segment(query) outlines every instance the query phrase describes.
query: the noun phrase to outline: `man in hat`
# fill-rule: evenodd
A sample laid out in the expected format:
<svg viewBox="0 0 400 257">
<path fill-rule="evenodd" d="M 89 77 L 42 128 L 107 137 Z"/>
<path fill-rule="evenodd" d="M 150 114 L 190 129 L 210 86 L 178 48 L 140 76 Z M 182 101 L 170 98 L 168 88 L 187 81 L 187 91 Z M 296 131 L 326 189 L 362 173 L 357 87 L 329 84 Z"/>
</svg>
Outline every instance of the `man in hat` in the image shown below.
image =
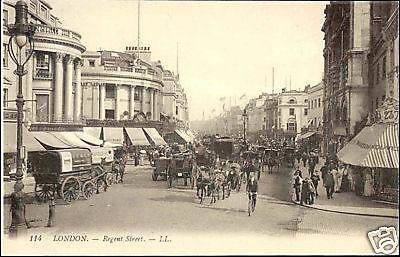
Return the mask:
<svg viewBox="0 0 400 257">
<path fill-rule="evenodd" d="M 311 176 L 311 180 L 315 189 L 315 193 L 317 197 L 318 195 L 318 191 L 317 191 L 319 180 L 320 182 L 320 177 L 317 170 L 316 171 L 315 170 Z"/>
</svg>

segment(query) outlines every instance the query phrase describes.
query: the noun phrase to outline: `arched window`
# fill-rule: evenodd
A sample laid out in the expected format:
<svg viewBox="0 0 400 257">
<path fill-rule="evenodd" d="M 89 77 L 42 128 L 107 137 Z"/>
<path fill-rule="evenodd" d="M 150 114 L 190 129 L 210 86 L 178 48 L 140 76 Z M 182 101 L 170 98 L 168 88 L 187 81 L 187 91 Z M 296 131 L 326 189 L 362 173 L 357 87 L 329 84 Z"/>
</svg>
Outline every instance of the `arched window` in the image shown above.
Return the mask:
<svg viewBox="0 0 400 257">
<path fill-rule="evenodd" d="M 293 99 L 293 98 L 289 100 L 288 103 L 291 104 L 295 104 L 296 103 L 296 99 Z"/>
</svg>

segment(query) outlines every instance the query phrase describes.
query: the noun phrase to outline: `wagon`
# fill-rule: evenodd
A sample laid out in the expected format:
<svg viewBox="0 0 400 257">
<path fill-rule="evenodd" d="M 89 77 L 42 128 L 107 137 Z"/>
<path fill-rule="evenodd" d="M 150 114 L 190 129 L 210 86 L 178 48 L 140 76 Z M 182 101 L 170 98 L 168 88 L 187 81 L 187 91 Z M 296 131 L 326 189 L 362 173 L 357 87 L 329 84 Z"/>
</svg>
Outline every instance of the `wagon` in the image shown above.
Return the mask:
<svg viewBox="0 0 400 257">
<path fill-rule="evenodd" d="M 214 144 L 214 149 L 216 153 L 220 158 L 221 159 L 230 159 L 232 156 L 234 149 L 234 140 L 228 137 L 224 137 L 224 138 L 217 138 Z"/>
<path fill-rule="evenodd" d="M 162 177 L 163 180 L 167 180 L 168 174 L 169 166 L 171 159 L 172 158 L 161 157 L 154 159 L 155 168 L 153 171 L 152 176 L 152 180 L 156 182 L 159 176 Z"/>
<path fill-rule="evenodd" d="M 77 199 L 81 196 L 85 199 L 90 198 L 95 192 L 106 191 L 107 186 L 111 185 L 110 180 L 111 164 L 107 165 L 106 157 L 101 158 L 100 163 L 93 164 L 93 157 L 90 149 L 65 149 L 63 150 L 54 150 L 36 153 L 33 159 L 33 174 L 35 181 L 35 195 L 39 201 L 46 202 L 51 196 L 55 197 L 56 194 L 66 202 L 70 202 Z M 110 168 L 106 168 L 108 165 Z"/>
<path fill-rule="evenodd" d="M 287 165 L 289 167 L 294 167 L 295 157 L 295 148 L 293 147 L 286 147 L 284 148 L 283 149 L 283 160 Z"/>
<path fill-rule="evenodd" d="M 179 154 L 173 156 L 170 162 L 170 165 L 168 171 L 168 178 L 169 186 L 172 187 L 173 180 L 174 181 L 180 179 L 184 179 L 184 185 L 187 186 L 187 179 L 191 180 L 192 179 L 191 175 L 191 171 L 189 165 L 189 161 L 188 156 L 184 156 L 183 154 Z"/>
</svg>

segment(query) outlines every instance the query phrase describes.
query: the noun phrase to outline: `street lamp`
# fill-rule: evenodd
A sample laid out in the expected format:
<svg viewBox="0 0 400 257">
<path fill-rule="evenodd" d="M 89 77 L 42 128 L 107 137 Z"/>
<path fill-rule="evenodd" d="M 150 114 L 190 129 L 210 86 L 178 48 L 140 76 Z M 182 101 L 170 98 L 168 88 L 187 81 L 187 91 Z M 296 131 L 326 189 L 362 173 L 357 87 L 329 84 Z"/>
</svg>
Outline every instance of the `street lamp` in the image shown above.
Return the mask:
<svg viewBox="0 0 400 257">
<path fill-rule="evenodd" d="M 246 108 L 244 108 L 242 116 L 243 116 L 243 136 L 244 142 L 247 148 L 246 137 L 246 121 L 248 116 Z"/>
<path fill-rule="evenodd" d="M 13 73 L 18 76 L 18 91 L 16 100 L 17 110 L 17 149 L 16 156 L 17 160 L 16 181 L 14 187 L 14 191 L 11 196 L 12 220 L 10 228 L 10 236 L 15 237 L 19 232 L 26 231 L 25 209 L 25 205 L 23 201 L 23 189 L 24 185 L 22 181 L 23 175 L 22 165 L 23 163 L 23 135 L 22 131 L 23 121 L 23 110 L 24 100 L 22 90 L 22 77 L 28 72 L 24 70 L 24 66 L 31 57 L 34 49 L 33 42 L 33 37 L 35 30 L 34 25 L 28 24 L 28 7 L 25 1 L 19 0 L 15 6 L 15 24 L 10 24 L 8 27 L 8 31 L 10 35 L 8 50 L 11 58 L 18 68 Z"/>
</svg>

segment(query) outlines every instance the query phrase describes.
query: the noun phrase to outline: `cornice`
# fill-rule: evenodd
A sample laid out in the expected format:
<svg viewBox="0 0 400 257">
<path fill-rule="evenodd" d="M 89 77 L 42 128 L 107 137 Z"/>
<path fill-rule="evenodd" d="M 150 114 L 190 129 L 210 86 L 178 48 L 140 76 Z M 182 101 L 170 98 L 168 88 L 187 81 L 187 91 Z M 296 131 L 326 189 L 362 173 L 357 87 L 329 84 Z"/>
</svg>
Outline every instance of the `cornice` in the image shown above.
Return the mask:
<svg viewBox="0 0 400 257">
<path fill-rule="evenodd" d="M 34 41 L 36 42 L 40 42 L 54 44 L 66 46 L 73 48 L 81 52 L 82 54 L 86 49 L 86 47 L 79 43 L 73 43 L 70 41 L 65 40 L 56 38 L 44 37 L 40 37 L 34 36 Z"/>
<path fill-rule="evenodd" d="M 114 78 L 131 79 L 142 80 L 156 83 L 160 85 L 162 87 L 164 86 L 161 80 L 157 80 L 141 77 L 134 76 L 130 76 L 118 74 L 105 73 L 91 72 L 83 72 L 83 70 L 81 75 L 82 79 L 85 77 L 93 76 L 107 78 Z"/>
</svg>

